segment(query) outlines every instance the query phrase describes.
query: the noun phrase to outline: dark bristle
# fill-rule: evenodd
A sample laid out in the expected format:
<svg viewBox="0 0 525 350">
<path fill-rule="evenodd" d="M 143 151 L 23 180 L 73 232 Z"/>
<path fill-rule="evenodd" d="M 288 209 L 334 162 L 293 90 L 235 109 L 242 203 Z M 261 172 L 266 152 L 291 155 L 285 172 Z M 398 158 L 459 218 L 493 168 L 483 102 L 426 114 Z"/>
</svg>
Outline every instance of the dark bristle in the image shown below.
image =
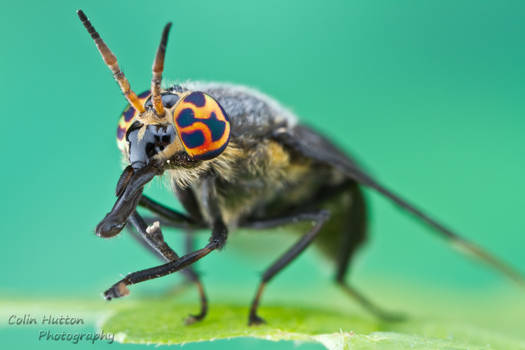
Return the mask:
<svg viewBox="0 0 525 350">
<path fill-rule="evenodd" d="M 94 40 L 98 39 L 100 37 L 98 33 L 92 25 L 91 23 L 84 12 L 82 10 L 78 10 L 77 13 L 78 16 L 81 21 L 87 30 L 88 32 Z"/>
<path fill-rule="evenodd" d="M 88 20 L 87 17 L 84 12 L 80 9 L 78 11 L 77 9 L 77 14 L 80 20 L 83 22 Z"/>
<path fill-rule="evenodd" d="M 162 35 L 161 43 L 160 46 L 165 50 L 167 45 L 169 34 L 170 29 L 172 25 L 172 22 L 168 22 L 164 28 Z"/>
</svg>

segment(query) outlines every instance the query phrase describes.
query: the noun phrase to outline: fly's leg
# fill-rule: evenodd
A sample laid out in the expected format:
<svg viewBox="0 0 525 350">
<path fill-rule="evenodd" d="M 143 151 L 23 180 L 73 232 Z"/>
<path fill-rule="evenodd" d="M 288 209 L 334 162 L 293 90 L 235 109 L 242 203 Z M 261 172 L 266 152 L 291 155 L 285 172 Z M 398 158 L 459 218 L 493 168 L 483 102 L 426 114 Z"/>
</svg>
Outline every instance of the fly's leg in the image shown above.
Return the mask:
<svg viewBox="0 0 525 350">
<path fill-rule="evenodd" d="M 163 260 L 170 262 L 177 261 L 179 257 L 167 244 L 164 240 L 159 226 L 155 223 L 149 226 L 146 223 L 139 214 L 135 211 L 128 220 L 129 222 L 137 231 L 129 229 L 130 232 L 134 238 L 152 253 Z M 181 271 L 191 282 L 195 283 L 198 289 L 200 298 L 200 312 L 195 315 L 189 315 L 185 322 L 188 324 L 201 320 L 206 316 L 208 307 L 207 298 L 202 284 L 196 272 L 189 267 Z M 192 234 L 186 231 L 186 241 L 193 239 L 188 237 Z"/>
<path fill-rule="evenodd" d="M 203 224 L 187 215 L 165 206 L 155 201 L 144 195 L 142 195 L 139 201 L 138 205 L 150 211 L 159 217 L 153 220 L 158 220 L 163 224 L 170 227 L 184 229 L 201 229 L 206 227 Z"/>
<path fill-rule="evenodd" d="M 364 296 L 348 283 L 344 280 L 353 256 L 356 250 L 365 239 L 366 235 L 366 209 L 363 196 L 359 188 L 355 184 L 348 189 L 351 190 L 352 204 L 341 229 L 341 239 L 340 250 L 337 262 L 336 282 L 346 293 L 357 301 L 365 309 L 384 321 L 400 321 L 405 318 L 403 315 L 386 311 L 376 305 Z"/>
<path fill-rule="evenodd" d="M 374 315 L 380 319 L 384 321 L 391 322 L 396 322 L 405 320 L 406 316 L 402 314 L 398 313 L 393 313 L 385 310 L 378 306 L 363 295 L 353 287 L 349 283 L 345 281 L 345 273 L 347 270 L 350 260 L 350 259 L 342 262 L 337 268 L 336 283 L 342 288 L 345 293 L 355 299 L 361 306 Z M 341 247 L 343 249 L 347 249 L 347 251 L 352 251 L 354 247 L 350 245 Z"/>
<path fill-rule="evenodd" d="M 186 255 L 193 251 L 193 235 L 190 230 L 197 229 L 202 229 L 207 227 L 202 222 L 202 218 L 198 210 L 197 203 L 192 192 L 188 190 L 178 189 L 176 192 L 179 199 L 186 209 L 189 210 L 190 216 L 186 215 L 155 201 L 144 195 L 142 195 L 138 205 L 147 209 L 158 216 L 154 218 L 146 218 L 145 220 L 148 224 L 152 224 L 157 220 L 165 227 L 171 227 L 185 230 L 185 237 Z M 196 283 L 198 288 L 201 299 L 201 312 L 196 315 L 190 315 L 186 320 L 187 324 L 193 323 L 204 318 L 207 311 L 207 301 L 203 287 L 199 280 L 199 276 L 192 266 L 189 266 L 182 271 L 189 280 Z"/>
<path fill-rule="evenodd" d="M 166 260 L 153 248 L 143 239 L 142 235 L 135 230 L 129 223 L 126 227 L 127 230 L 133 239 L 151 253 L 162 261 Z M 177 291 L 184 288 L 193 283 L 191 279 L 188 275 L 183 272 L 186 270 L 182 270 L 183 273 L 186 279 L 181 286 L 177 286 Z M 153 225 L 156 221 L 160 221 L 155 218 L 143 218 L 147 225 L 149 226 Z M 164 226 L 162 222 L 160 222 L 161 227 Z M 175 294 L 173 291 L 169 294 Z M 186 231 L 183 232 L 187 235 Z"/>
<path fill-rule="evenodd" d="M 193 265 L 191 265 L 182 270 L 182 271 L 190 281 L 195 282 L 199 291 L 201 306 L 201 310 L 199 314 L 194 315 L 194 314 L 189 315 L 187 319 L 185 320 L 186 324 L 191 324 L 198 321 L 202 320 L 206 316 L 208 307 L 206 306 L 208 305 L 206 295 L 198 273 L 195 270 Z M 192 231 L 186 229 L 185 234 L 185 253 L 188 254 L 194 251 L 194 235 Z"/>
<path fill-rule="evenodd" d="M 329 217 L 329 211 L 322 210 L 315 213 L 307 213 L 299 214 L 272 220 L 248 223 L 244 227 L 261 228 L 265 228 L 283 225 L 289 223 L 304 221 L 312 221 L 315 225 L 309 232 L 304 235 L 266 270 L 263 275 L 255 296 L 252 302 L 249 315 L 249 325 L 255 325 L 264 323 L 263 319 L 257 315 L 257 311 L 263 291 L 265 287 L 273 277 L 287 266 L 308 247 L 311 242 L 315 239 L 324 223 Z"/>
<path fill-rule="evenodd" d="M 175 258 L 175 260 L 171 259 L 168 263 L 151 268 L 131 273 L 116 283 L 110 288 L 103 293 L 107 300 L 124 296 L 129 294 L 128 286 L 167 275 L 182 270 L 215 250 L 223 247 L 226 242 L 227 236 L 227 229 L 222 220 L 216 220 L 213 225 L 212 233 L 209 242 L 204 248 L 194 251 L 176 259 L 177 254 L 170 256 Z M 149 235 L 146 235 L 149 243 L 152 240 L 156 250 L 164 250 L 165 246 L 158 239 Z M 154 243 L 155 241 L 160 242 L 159 248 Z"/>
</svg>

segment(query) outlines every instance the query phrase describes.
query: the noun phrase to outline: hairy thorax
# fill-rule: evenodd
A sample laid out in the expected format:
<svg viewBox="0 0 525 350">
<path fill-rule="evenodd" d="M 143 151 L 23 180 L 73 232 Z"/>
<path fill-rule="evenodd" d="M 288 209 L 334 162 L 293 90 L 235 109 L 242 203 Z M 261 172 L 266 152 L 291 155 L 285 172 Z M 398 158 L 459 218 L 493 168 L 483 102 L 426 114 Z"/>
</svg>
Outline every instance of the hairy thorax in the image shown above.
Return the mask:
<svg viewBox="0 0 525 350">
<path fill-rule="evenodd" d="M 247 148 L 229 147 L 225 153 L 218 158 L 190 171 L 174 170 L 170 173 L 175 181 L 180 184 L 181 180 L 180 176 L 184 177 L 184 185 L 191 188 L 194 192 L 198 201 L 202 203 L 204 196 L 201 190 L 202 186 L 202 180 L 208 173 L 215 176 L 217 196 L 223 219 L 230 229 L 235 228 L 243 219 L 257 217 L 265 217 L 269 215 L 278 215 L 282 210 L 301 202 L 309 199 L 323 183 L 330 182 L 336 183 L 341 180 L 338 175 L 328 168 L 319 167 L 310 160 L 289 152 L 279 143 L 269 138 Z M 209 221 L 205 210 L 201 210 L 203 217 Z M 312 171 L 312 166 L 317 166 L 316 171 Z"/>
</svg>

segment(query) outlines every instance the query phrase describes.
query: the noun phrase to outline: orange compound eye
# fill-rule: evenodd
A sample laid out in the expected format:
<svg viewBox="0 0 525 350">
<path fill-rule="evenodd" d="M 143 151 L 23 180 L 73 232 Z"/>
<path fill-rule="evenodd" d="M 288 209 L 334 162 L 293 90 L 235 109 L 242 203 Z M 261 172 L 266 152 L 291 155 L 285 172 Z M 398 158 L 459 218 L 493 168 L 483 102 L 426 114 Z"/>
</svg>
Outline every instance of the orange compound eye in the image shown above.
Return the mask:
<svg viewBox="0 0 525 350">
<path fill-rule="evenodd" d="M 214 98 L 202 92 L 190 92 L 182 96 L 174 110 L 173 115 L 173 121 L 181 141 L 186 151 L 193 159 L 206 160 L 214 158 L 224 151 L 228 143 L 230 135 L 230 122 L 224 110 Z"/>
</svg>

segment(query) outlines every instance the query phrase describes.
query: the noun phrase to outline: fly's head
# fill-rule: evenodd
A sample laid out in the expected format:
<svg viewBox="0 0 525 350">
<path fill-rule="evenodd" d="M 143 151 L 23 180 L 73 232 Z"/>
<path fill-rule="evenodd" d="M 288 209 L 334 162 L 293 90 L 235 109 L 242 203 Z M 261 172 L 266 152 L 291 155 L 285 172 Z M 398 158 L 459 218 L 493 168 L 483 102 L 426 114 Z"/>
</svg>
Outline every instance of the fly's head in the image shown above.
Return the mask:
<svg viewBox="0 0 525 350">
<path fill-rule="evenodd" d="M 123 172 L 117 186 L 118 199 L 112 210 L 97 227 L 97 234 L 103 237 L 112 237 L 120 231 L 138 204 L 144 185 L 157 175 L 162 174 L 165 169 L 185 169 L 195 167 L 204 162 L 218 157 L 228 146 L 230 135 L 230 123 L 224 110 L 214 98 L 204 92 L 179 89 L 162 89 L 161 84 L 165 53 L 171 24 L 165 25 L 152 68 L 153 76 L 150 89 L 138 95 L 133 92 L 127 79 L 120 69 L 116 57 L 107 46 L 81 9 L 77 14 L 94 41 L 105 63 L 109 67 L 129 104 L 121 116 L 117 130 L 117 143 L 129 165 Z"/>
<path fill-rule="evenodd" d="M 117 128 L 117 143 L 125 158 L 133 168 L 137 169 L 153 162 L 160 164 L 166 168 L 189 167 L 198 165 L 201 161 L 213 159 L 222 153 L 228 145 L 230 133 L 230 124 L 226 113 L 217 101 L 209 95 L 199 91 L 191 91 L 179 92 L 172 88 L 161 92 L 161 100 L 165 115 L 159 119 L 158 112 L 154 109 L 153 98 L 148 90 L 137 97 L 142 101 L 145 111 L 140 113 L 130 105 L 122 115 Z"/>
</svg>

